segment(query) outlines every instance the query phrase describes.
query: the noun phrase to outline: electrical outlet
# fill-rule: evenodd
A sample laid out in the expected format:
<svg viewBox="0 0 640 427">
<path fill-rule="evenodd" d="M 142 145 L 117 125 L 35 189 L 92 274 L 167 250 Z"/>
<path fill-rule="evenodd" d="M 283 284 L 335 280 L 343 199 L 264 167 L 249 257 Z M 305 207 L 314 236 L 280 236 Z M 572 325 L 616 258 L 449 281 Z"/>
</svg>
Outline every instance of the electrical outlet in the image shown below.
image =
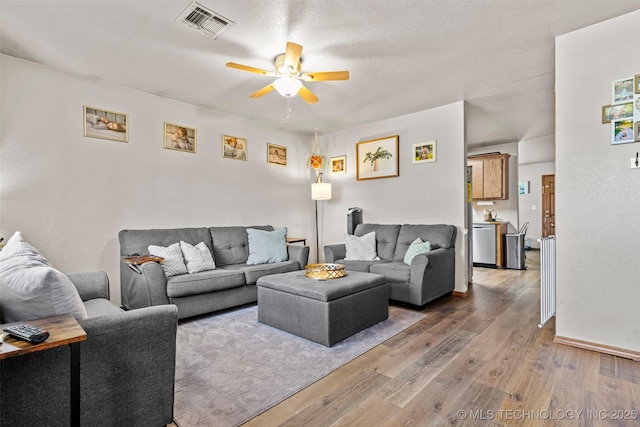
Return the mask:
<svg viewBox="0 0 640 427">
<path fill-rule="evenodd" d="M 633 169 L 639 169 L 640 167 L 640 162 L 636 157 L 632 157 L 631 159 L 630 157 L 630 167 Z M 639 162 L 638 164 L 635 162 Z"/>
</svg>

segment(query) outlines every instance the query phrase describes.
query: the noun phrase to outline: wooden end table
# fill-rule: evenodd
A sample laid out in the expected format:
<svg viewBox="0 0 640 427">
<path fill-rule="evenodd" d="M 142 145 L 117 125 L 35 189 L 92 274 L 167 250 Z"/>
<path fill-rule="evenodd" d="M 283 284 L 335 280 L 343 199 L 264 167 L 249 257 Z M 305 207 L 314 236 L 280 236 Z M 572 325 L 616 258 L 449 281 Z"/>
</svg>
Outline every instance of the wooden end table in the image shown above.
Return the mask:
<svg viewBox="0 0 640 427">
<path fill-rule="evenodd" d="M 156 256 L 148 255 L 139 255 L 135 256 L 127 256 L 122 259 L 135 273 L 141 274 L 141 270 L 138 266 L 148 262 L 156 262 L 162 264 L 164 258 Z"/>
<path fill-rule="evenodd" d="M 65 314 L 29 321 L 8 323 L 0 325 L 0 329 L 13 325 L 26 323 L 48 331 L 50 335 L 43 343 L 35 344 L 8 335 L 0 346 L 0 360 L 51 349 L 66 345 L 70 345 L 71 388 L 70 392 L 71 426 L 80 426 L 80 343 L 88 338 L 84 330 L 70 314 Z"/>
<path fill-rule="evenodd" d="M 298 243 L 300 242 L 304 245 L 306 245 L 306 238 L 291 237 L 287 237 L 286 240 L 288 244 L 294 243 Z"/>
</svg>

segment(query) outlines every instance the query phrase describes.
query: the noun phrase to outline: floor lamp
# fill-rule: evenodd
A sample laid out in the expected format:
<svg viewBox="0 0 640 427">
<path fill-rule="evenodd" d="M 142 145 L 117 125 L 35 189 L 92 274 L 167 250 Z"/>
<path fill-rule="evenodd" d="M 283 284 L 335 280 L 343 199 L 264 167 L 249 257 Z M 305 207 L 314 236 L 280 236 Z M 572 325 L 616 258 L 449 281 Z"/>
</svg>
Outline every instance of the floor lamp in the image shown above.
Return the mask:
<svg viewBox="0 0 640 427">
<path fill-rule="evenodd" d="M 332 196 L 331 188 L 331 184 L 322 182 L 322 172 L 318 172 L 316 182 L 312 184 L 311 190 L 312 198 L 315 202 L 315 228 L 316 250 L 316 263 L 320 262 L 319 261 L 319 243 L 318 220 L 318 200 L 330 200 Z"/>
</svg>

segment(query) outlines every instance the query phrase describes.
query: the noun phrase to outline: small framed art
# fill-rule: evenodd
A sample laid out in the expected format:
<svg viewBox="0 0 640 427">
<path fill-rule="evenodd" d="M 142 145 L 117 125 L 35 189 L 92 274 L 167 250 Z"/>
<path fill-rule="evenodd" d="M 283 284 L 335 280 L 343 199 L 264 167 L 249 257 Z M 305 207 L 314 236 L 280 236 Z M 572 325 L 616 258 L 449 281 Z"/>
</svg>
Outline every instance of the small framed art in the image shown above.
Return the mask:
<svg viewBox="0 0 640 427">
<path fill-rule="evenodd" d="M 640 94 L 640 74 L 636 74 L 634 77 L 634 90 L 636 94 Z"/>
<path fill-rule="evenodd" d="M 333 157 L 332 156 L 330 166 L 331 164 L 331 173 L 334 174 L 345 174 L 346 172 L 346 155 L 342 156 Z"/>
<path fill-rule="evenodd" d="M 247 160 L 247 140 L 244 138 L 222 134 L 223 154 L 224 158 L 240 160 Z"/>
<path fill-rule="evenodd" d="M 286 147 L 268 143 L 267 146 L 267 163 L 270 164 L 285 166 L 287 165 L 287 149 Z"/>
<path fill-rule="evenodd" d="M 612 98 L 611 103 L 616 104 L 633 101 L 634 85 L 634 78 L 632 77 L 627 78 L 615 81 L 612 82 Z"/>
<path fill-rule="evenodd" d="M 356 180 L 362 180 L 395 177 L 399 176 L 399 135 L 385 137 L 356 143 Z"/>
<path fill-rule="evenodd" d="M 83 107 L 84 115 L 84 136 L 122 142 L 128 142 L 129 137 L 128 128 L 128 115 L 124 113 L 120 113 L 96 107 L 86 106 Z"/>
<path fill-rule="evenodd" d="M 197 131 L 195 128 L 191 128 L 181 125 L 165 122 L 164 123 L 164 148 L 174 150 L 192 153 L 196 153 L 197 145 Z"/>
<path fill-rule="evenodd" d="M 636 142 L 640 142 L 640 121 L 636 122 L 634 122 L 634 128 L 635 140 Z"/>
<path fill-rule="evenodd" d="M 612 121 L 612 131 L 611 144 L 621 144 L 625 143 L 634 142 L 634 125 L 633 120 L 629 119 L 624 119 L 622 120 L 618 120 Z"/>
<path fill-rule="evenodd" d="M 427 163 L 436 161 L 436 140 L 414 144 L 413 143 L 412 150 L 412 160 L 414 164 Z"/>
</svg>

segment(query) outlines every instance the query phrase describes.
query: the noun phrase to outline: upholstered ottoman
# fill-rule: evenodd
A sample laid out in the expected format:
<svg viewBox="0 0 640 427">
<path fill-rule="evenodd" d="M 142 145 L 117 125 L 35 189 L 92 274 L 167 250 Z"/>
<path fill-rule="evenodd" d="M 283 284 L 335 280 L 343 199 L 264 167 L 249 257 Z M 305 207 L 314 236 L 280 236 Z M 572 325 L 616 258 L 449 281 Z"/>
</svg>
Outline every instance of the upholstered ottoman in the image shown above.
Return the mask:
<svg viewBox="0 0 640 427">
<path fill-rule="evenodd" d="M 387 319 L 389 292 L 385 277 L 381 275 L 349 271 L 346 276 L 336 279 L 321 281 L 306 277 L 304 271 L 289 272 L 260 277 L 257 282 L 258 304 L 258 320 L 263 323 L 327 346 L 331 346 L 358 332 L 383 320 Z"/>
</svg>

